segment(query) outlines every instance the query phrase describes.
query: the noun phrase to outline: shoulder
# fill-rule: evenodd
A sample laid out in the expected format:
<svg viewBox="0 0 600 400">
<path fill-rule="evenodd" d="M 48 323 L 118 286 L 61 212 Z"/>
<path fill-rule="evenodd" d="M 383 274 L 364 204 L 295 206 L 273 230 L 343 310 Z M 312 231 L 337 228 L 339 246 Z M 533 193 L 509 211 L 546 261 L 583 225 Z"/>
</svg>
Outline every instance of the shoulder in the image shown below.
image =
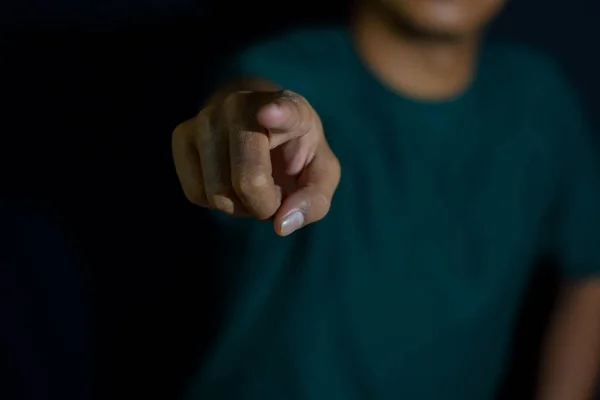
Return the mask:
<svg viewBox="0 0 600 400">
<path fill-rule="evenodd" d="M 489 75 L 493 83 L 493 89 L 502 91 L 504 101 L 510 101 L 511 119 L 518 120 L 519 126 L 523 127 L 521 138 L 527 141 L 538 152 L 549 151 L 553 165 L 548 166 L 559 176 L 568 175 L 573 166 L 596 158 L 596 141 L 578 93 L 572 84 L 568 75 L 557 60 L 542 51 L 523 45 L 500 43 L 488 46 L 488 69 L 494 73 Z"/>
<path fill-rule="evenodd" d="M 503 88 L 510 91 L 510 98 L 514 99 L 515 106 L 520 107 L 519 114 L 527 116 L 527 120 L 543 130 L 545 138 L 548 139 L 548 135 L 554 135 L 560 142 L 568 138 L 564 136 L 573 136 L 574 131 L 580 132 L 588 129 L 583 105 L 580 101 L 578 92 L 571 83 L 571 79 L 558 61 L 544 52 L 525 45 L 521 45 L 506 43 L 493 43 L 488 48 L 488 67 L 502 83 Z"/>
<path fill-rule="evenodd" d="M 488 64 L 493 64 L 492 68 L 499 76 L 509 79 L 521 88 L 522 94 L 546 100 L 543 103 L 557 99 L 564 99 L 568 97 L 571 101 L 575 95 L 569 79 L 559 62 L 553 57 L 542 51 L 530 46 L 519 44 L 503 42 L 489 43 L 486 53 Z"/>
</svg>

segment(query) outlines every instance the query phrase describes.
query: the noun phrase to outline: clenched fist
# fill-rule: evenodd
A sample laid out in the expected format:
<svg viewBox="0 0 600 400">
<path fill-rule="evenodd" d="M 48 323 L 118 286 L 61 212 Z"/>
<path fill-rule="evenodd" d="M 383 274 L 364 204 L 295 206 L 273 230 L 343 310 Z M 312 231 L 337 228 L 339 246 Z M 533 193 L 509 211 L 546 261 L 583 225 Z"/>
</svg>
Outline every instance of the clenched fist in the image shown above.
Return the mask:
<svg viewBox="0 0 600 400">
<path fill-rule="evenodd" d="M 321 219 L 328 213 L 332 197 L 340 179 L 340 165 L 325 139 L 319 116 L 303 97 L 290 91 L 232 91 L 223 95 L 215 95 L 209 103 L 196 117 L 181 124 L 174 131 L 172 141 L 174 163 L 185 195 L 191 202 L 200 206 L 216 209 L 233 216 L 249 216 L 262 220 L 273 219 L 275 231 L 280 235 L 285 236 L 306 225 Z"/>
</svg>

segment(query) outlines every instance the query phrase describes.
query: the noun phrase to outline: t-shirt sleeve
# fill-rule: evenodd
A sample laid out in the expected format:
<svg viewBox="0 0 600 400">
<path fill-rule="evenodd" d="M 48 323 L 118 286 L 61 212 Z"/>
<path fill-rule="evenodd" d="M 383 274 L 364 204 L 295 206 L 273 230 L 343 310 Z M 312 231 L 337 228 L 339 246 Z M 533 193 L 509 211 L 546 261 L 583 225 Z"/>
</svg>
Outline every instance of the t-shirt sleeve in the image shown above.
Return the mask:
<svg viewBox="0 0 600 400">
<path fill-rule="evenodd" d="M 595 275 L 600 276 L 600 171 L 598 137 L 593 132 L 584 115 L 583 108 L 567 81 L 561 78 L 558 86 L 559 90 L 555 97 L 559 102 L 555 115 L 560 116 L 556 121 L 559 137 L 559 146 L 558 153 L 561 160 L 561 165 L 559 170 L 560 182 L 556 212 L 553 249 L 562 271 L 567 278 L 583 278 Z"/>
</svg>

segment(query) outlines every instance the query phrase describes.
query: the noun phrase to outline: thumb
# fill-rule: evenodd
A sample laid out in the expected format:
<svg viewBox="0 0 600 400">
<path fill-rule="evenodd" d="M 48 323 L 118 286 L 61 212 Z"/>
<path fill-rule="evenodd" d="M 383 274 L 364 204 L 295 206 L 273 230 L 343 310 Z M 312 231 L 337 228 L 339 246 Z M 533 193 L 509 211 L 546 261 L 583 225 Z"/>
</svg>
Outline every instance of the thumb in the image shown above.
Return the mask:
<svg viewBox="0 0 600 400">
<path fill-rule="evenodd" d="M 300 174 L 298 185 L 299 189 L 286 198 L 277 212 L 274 221 L 274 228 L 277 234 L 286 236 L 307 225 L 320 220 L 329 212 L 331 202 L 341 176 L 341 168 L 338 160 L 326 144 L 318 151 L 313 159 Z"/>
</svg>

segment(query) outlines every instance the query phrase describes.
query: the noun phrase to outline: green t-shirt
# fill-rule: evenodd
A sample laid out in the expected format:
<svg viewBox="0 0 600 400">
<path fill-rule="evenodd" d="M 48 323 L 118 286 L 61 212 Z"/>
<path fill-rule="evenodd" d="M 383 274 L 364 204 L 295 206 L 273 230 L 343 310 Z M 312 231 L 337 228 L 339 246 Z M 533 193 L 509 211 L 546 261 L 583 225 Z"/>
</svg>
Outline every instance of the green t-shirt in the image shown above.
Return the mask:
<svg viewBox="0 0 600 400">
<path fill-rule="evenodd" d="M 503 374 L 516 311 L 537 257 L 552 251 L 569 277 L 583 277 L 600 272 L 600 177 L 591 140 L 572 92 L 553 63 L 533 52 L 517 47 L 489 44 L 482 53 L 476 78 L 468 90 L 453 101 L 435 103 L 411 100 L 385 87 L 360 63 L 345 29 L 299 31 L 247 49 L 230 66 L 234 75 L 258 75 L 305 96 L 322 118 L 327 139 L 342 165 L 342 178 L 327 218 L 284 239 L 275 235 L 271 223 L 217 216 L 230 244 L 218 256 L 223 263 L 218 272 L 222 318 L 218 338 L 192 382 L 187 400 L 372 400 L 491 400 Z"/>
</svg>

